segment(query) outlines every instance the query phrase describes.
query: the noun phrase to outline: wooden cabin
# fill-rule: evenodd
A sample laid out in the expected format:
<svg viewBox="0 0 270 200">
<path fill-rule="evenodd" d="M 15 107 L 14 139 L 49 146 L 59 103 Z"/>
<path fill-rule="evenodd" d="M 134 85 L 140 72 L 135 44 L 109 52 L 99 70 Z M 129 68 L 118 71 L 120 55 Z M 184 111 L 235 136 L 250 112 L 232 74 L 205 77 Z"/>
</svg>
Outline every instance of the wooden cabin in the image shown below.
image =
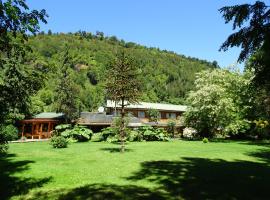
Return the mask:
<svg viewBox="0 0 270 200">
<path fill-rule="evenodd" d="M 131 104 L 126 106 L 125 111 L 130 114 L 130 121 L 128 127 L 134 128 L 146 125 L 161 127 L 167 127 L 169 120 L 175 119 L 176 121 L 186 110 L 187 106 L 167 104 L 153 103 L 140 102 L 139 104 Z M 103 128 L 111 126 L 113 121 L 116 116 L 119 116 L 120 110 L 120 105 L 115 103 L 114 101 L 110 101 L 108 100 L 105 108 L 101 108 L 100 112 L 82 112 L 78 120 L 78 124 L 87 126 L 95 132 L 99 131 Z M 148 113 L 149 109 L 156 109 L 159 113 L 159 118 L 158 122 L 151 122 Z M 178 122 L 175 126 L 182 127 Z"/>
<path fill-rule="evenodd" d="M 27 119 L 19 121 L 19 133 L 22 138 L 35 139 L 41 139 L 50 138 L 52 132 L 57 124 L 59 124 L 63 121 L 64 117 L 64 114 L 60 113 L 49 112 L 45 113 L 41 113 L 35 116 L 31 119 Z"/>
<path fill-rule="evenodd" d="M 174 120 L 179 119 L 186 110 L 187 106 L 182 105 L 178 105 L 168 104 L 156 103 L 140 102 L 137 104 L 128 104 L 125 108 L 126 113 L 130 113 L 133 117 L 137 117 L 142 122 L 145 124 L 152 124 L 149 117 L 148 112 L 150 109 L 154 109 L 158 111 L 159 113 L 159 119 L 157 123 L 155 124 L 162 126 L 167 126 L 167 124 L 170 120 Z M 115 102 L 113 101 L 107 100 L 106 110 L 107 114 L 112 114 L 112 115 L 119 114 L 121 109 L 120 104 L 115 104 Z"/>
</svg>

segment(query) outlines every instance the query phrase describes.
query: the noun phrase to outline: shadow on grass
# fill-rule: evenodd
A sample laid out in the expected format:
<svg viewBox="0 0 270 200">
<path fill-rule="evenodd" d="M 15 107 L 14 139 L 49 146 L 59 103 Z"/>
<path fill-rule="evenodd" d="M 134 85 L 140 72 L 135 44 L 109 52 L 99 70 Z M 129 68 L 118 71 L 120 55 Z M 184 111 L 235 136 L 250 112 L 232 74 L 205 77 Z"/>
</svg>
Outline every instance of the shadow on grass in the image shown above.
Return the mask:
<svg viewBox="0 0 270 200">
<path fill-rule="evenodd" d="M 21 172 L 29 169 L 29 164 L 33 163 L 33 161 L 23 160 L 25 161 L 12 161 L 11 158 L 16 156 L 13 154 L 1 154 L 0 157 L 0 199 L 2 200 L 9 199 L 13 196 L 24 194 L 28 193 L 28 191 L 34 188 L 40 187 L 44 184 L 50 181 L 51 178 L 36 179 L 30 178 L 22 178 L 14 176 L 15 173 Z"/>
<path fill-rule="evenodd" d="M 114 147 L 112 148 L 102 148 L 99 150 L 106 151 L 112 153 L 121 153 L 121 147 Z M 125 152 L 131 152 L 134 150 L 127 148 L 125 148 Z"/>
<path fill-rule="evenodd" d="M 270 142 L 268 139 L 267 141 L 261 140 L 262 141 L 258 140 L 253 140 L 255 141 L 243 141 L 242 144 L 247 145 L 253 145 L 266 147 L 270 147 Z"/>
<path fill-rule="evenodd" d="M 229 162 L 222 160 L 214 160 L 199 158 L 184 158 L 183 161 L 160 161 L 144 162 L 140 171 L 139 171 L 127 179 L 132 181 L 147 180 L 158 185 L 157 190 L 163 190 L 167 192 L 167 195 L 174 199 L 182 198 L 187 199 L 269 199 L 270 168 L 265 164 L 242 161 Z"/>
<path fill-rule="evenodd" d="M 90 200 L 107 199 L 113 200 L 120 199 L 124 199 L 128 200 L 135 199 L 141 199 L 145 200 L 150 199 L 195 199 L 193 200 L 202 199 L 269 199 L 270 167 L 263 163 L 257 163 L 245 161 L 236 161 L 230 162 L 223 160 L 213 160 L 201 158 L 183 158 L 182 160 L 176 161 L 154 161 L 142 163 L 140 170 L 126 179 L 133 181 L 132 185 L 98 184 L 85 185 L 81 187 L 65 190 L 43 191 L 33 194 L 32 199 L 58 199 L 62 200 L 69 199 L 74 199 L 81 200 L 86 199 Z M 143 180 L 156 185 L 155 188 L 149 189 L 149 188 L 137 185 L 138 182 Z"/>
<path fill-rule="evenodd" d="M 248 153 L 248 157 L 249 156 L 255 157 L 264 162 L 268 164 L 270 164 L 270 147 L 269 149 L 265 148 L 267 149 L 262 149 L 254 152 Z"/>
<path fill-rule="evenodd" d="M 87 185 L 69 190 L 57 190 L 44 192 L 44 191 L 34 193 L 31 197 L 26 198 L 29 199 L 34 199 L 45 200 L 49 199 L 68 200 L 74 200 L 72 199 L 81 200 L 121 200 L 119 199 L 131 200 L 135 199 L 142 200 L 164 200 L 169 198 L 165 193 L 161 193 L 157 191 L 151 190 L 150 189 L 133 185 L 127 185 L 123 186 L 111 184 L 90 184 L 92 185 Z"/>
</svg>

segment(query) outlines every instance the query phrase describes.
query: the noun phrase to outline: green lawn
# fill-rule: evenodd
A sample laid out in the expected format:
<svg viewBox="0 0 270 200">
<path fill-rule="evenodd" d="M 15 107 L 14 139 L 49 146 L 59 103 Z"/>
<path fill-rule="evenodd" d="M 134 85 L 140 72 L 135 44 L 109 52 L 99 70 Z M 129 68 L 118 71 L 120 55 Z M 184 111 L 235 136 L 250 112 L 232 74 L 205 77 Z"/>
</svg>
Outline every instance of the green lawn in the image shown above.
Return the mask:
<svg viewBox="0 0 270 200">
<path fill-rule="evenodd" d="M 53 149 L 47 142 L 25 143 L 10 144 L 9 155 L 0 159 L 0 199 L 111 199 L 240 199 L 269 199 L 270 175 L 270 147 L 266 144 L 254 144 L 247 142 L 213 142 L 204 144 L 200 141 L 176 141 L 172 142 L 153 142 L 131 143 L 127 144 L 127 151 L 123 154 L 118 152 L 118 146 L 114 144 L 89 142 L 72 144 L 66 149 Z"/>
</svg>

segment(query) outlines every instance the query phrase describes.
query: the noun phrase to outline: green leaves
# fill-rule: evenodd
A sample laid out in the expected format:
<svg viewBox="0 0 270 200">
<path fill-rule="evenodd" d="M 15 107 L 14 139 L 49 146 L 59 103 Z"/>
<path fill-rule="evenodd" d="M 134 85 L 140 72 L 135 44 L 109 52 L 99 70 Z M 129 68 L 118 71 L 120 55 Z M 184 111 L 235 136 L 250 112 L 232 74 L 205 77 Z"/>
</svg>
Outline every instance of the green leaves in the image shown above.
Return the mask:
<svg viewBox="0 0 270 200">
<path fill-rule="evenodd" d="M 250 93 L 249 87 L 251 80 L 251 75 L 243 75 L 236 71 L 223 70 L 219 69 L 215 69 L 211 71 L 204 71 L 198 74 L 195 83 L 195 90 L 189 93 L 188 99 L 187 99 L 190 104 L 188 111 L 184 115 L 186 124 L 196 129 L 202 137 L 212 137 L 217 134 L 236 134 L 245 128 L 249 128 L 245 122 L 253 103 L 249 100 L 252 98 L 252 93 Z"/>
</svg>

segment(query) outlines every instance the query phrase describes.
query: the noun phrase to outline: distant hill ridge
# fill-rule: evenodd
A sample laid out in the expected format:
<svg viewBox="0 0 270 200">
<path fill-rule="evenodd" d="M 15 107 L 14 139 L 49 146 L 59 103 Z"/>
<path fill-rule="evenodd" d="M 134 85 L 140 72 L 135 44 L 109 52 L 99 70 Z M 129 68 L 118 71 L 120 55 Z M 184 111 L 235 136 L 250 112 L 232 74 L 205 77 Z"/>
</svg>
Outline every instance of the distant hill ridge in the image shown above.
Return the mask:
<svg viewBox="0 0 270 200">
<path fill-rule="evenodd" d="M 58 78 L 59 66 L 61 66 L 61 57 L 66 44 L 69 48 L 70 59 L 73 67 L 70 72 L 74 81 L 78 89 L 78 100 L 81 105 L 81 110 L 90 111 L 94 110 L 105 102 L 105 94 L 102 87 L 109 62 L 115 57 L 118 50 L 124 48 L 136 59 L 141 68 L 142 72 L 140 78 L 143 84 L 143 92 L 141 100 L 147 102 L 153 102 L 179 104 L 184 104 L 186 95 L 193 87 L 196 73 L 202 70 L 218 67 L 217 63 L 179 55 L 173 52 L 156 48 L 147 47 L 131 42 L 127 42 L 120 40 L 115 36 L 106 37 L 101 31 L 95 34 L 82 31 L 74 33 L 61 33 L 53 34 L 50 30 L 47 35 L 43 32 L 36 36 L 32 36 L 28 42 L 34 51 L 28 55 L 29 59 L 35 57 L 33 65 L 46 72 L 46 78 L 45 85 L 34 98 L 40 104 L 42 104 L 42 111 L 48 111 L 52 110 L 53 96 L 53 91 Z"/>
</svg>

